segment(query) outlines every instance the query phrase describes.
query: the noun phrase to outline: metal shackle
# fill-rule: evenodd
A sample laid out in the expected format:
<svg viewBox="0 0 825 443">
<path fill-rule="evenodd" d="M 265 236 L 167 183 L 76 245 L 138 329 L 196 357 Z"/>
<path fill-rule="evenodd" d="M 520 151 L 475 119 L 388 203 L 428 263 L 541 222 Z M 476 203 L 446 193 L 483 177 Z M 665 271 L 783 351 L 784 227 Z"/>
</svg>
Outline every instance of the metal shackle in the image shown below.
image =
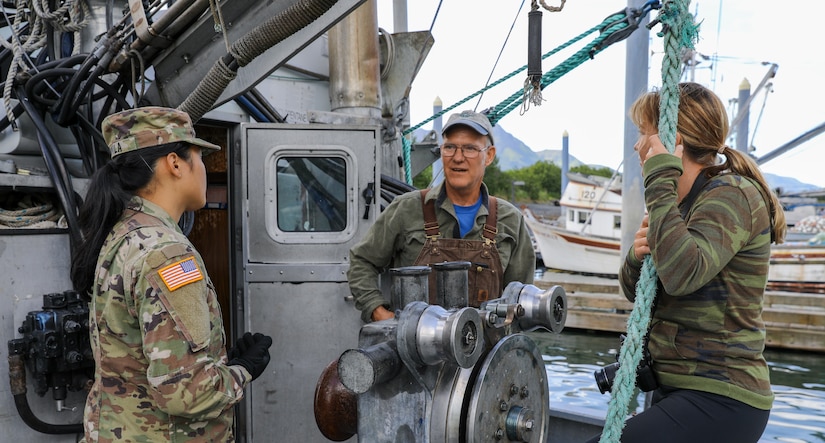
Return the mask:
<svg viewBox="0 0 825 443">
<path fill-rule="evenodd" d="M 464 308 L 449 311 L 439 306 L 414 301 L 402 311 L 399 320 L 397 337 L 398 341 L 398 350 L 403 359 L 406 355 L 418 366 L 425 365 L 429 366 L 444 362 L 451 362 L 463 368 L 473 367 L 483 352 L 483 339 L 482 321 L 478 310 L 471 308 Z"/>
<path fill-rule="evenodd" d="M 519 303 L 523 309 L 524 315 L 519 318 L 518 325 L 524 331 L 529 331 L 541 327 L 555 333 L 560 333 L 564 326 L 567 314 L 567 303 L 565 291 L 561 286 L 555 285 L 544 291 L 533 285 L 524 284 L 517 282 L 512 282 L 505 288 L 504 297 L 508 303 Z"/>
</svg>

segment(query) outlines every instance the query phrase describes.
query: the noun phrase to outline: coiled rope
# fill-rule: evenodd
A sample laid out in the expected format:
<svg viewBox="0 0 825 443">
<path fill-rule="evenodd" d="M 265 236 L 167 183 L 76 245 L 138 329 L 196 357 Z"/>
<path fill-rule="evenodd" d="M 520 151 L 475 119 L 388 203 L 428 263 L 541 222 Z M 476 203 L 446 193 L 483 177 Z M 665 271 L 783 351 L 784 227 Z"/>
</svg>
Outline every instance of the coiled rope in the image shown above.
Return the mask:
<svg viewBox="0 0 825 443">
<path fill-rule="evenodd" d="M 9 203 L 13 207 L 9 209 L 0 206 L 0 229 L 13 228 L 40 228 L 57 227 L 57 221 L 62 217 L 62 212 L 57 208 L 47 199 L 30 195 L 25 195 L 19 201 Z"/>
<path fill-rule="evenodd" d="M 644 339 L 650 323 L 652 306 L 656 293 L 658 276 L 650 255 L 644 259 L 640 277 L 636 287 L 636 299 L 627 323 L 627 335 L 619 354 L 619 367 L 614 382 L 605 425 L 599 443 L 616 443 L 620 441 L 622 431 L 624 427 L 629 405 L 636 383 L 636 370 L 642 358 Z M 674 153 L 679 102 L 679 88 L 681 52 L 683 48 L 692 48 L 698 34 L 698 28 L 688 10 L 689 0 L 666 0 L 663 5 L 658 17 L 651 25 L 661 22 L 664 30 L 656 35 L 664 38 L 665 55 L 662 66 L 662 87 L 660 91 L 660 116 L 658 124 L 659 137 L 669 152 Z"/>
<path fill-rule="evenodd" d="M 86 0 L 66 0 L 59 8 L 52 10 L 49 2 L 44 0 L 18 0 L 13 2 L 16 9 L 10 24 L 11 34 L 8 40 L 0 37 L 0 46 L 12 51 L 12 58 L 3 88 L 3 96 L 5 113 L 10 122 L 15 122 L 11 95 L 14 83 L 18 72 L 27 70 L 33 63 L 28 60 L 28 54 L 45 47 L 47 43 L 47 33 L 52 31 L 71 32 L 73 36 L 72 55 L 78 55 L 80 48 L 80 31 L 86 26 L 91 15 L 91 10 Z"/>
</svg>

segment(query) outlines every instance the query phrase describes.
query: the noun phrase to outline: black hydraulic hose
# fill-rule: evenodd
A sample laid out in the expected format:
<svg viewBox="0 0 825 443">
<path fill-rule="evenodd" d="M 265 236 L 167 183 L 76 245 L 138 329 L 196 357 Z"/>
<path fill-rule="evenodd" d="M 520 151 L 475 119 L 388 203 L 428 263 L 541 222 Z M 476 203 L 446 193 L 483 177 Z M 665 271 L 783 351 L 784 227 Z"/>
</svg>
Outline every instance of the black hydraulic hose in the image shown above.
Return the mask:
<svg viewBox="0 0 825 443">
<path fill-rule="evenodd" d="M 54 98 L 47 98 L 43 96 L 43 91 L 53 87 L 56 91 L 59 86 L 52 78 L 66 77 L 71 78 L 77 71 L 72 68 L 53 68 L 47 70 L 41 71 L 35 74 L 25 82 L 25 88 L 26 96 L 40 104 L 51 106 L 59 102 L 59 96 Z"/>
<path fill-rule="evenodd" d="M 89 133 L 94 141 L 98 143 L 100 147 L 106 147 L 106 142 L 102 135 L 101 131 L 94 126 L 89 120 L 82 116 L 79 116 L 78 123 L 82 128 L 85 132 Z"/>
<path fill-rule="evenodd" d="M 85 170 L 89 175 L 99 168 L 99 160 L 96 154 L 95 145 L 102 148 L 106 146 L 105 142 L 99 130 L 91 123 L 89 118 L 85 118 L 80 112 L 74 112 L 75 122 L 70 127 L 80 149 Z M 25 84 L 26 96 L 32 101 L 47 107 L 55 104 L 58 100 L 43 97 L 44 89 L 51 87 L 61 88 L 54 79 L 60 79 L 65 85 L 65 80 L 72 77 L 77 71 L 75 68 L 55 66 L 50 69 L 36 73 Z M 107 105 L 111 105 L 112 101 L 117 100 L 119 105 L 124 108 L 129 107 L 128 102 L 115 87 L 98 77 L 90 80 L 88 84 L 95 83 L 101 90 L 98 97 L 107 99 Z M 90 141 L 78 132 L 77 123 L 87 133 L 91 135 L 92 147 Z M 76 59 L 71 62 L 62 64 L 65 66 L 70 63 L 75 64 L 80 59 Z M 90 101 L 95 101 L 93 96 Z M 91 105 L 88 109 L 91 113 Z"/>
<path fill-rule="evenodd" d="M 58 191 L 58 196 L 64 211 L 67 221 L 70 237 L 70 251 L 73 257 L 75 248 L 81 243 L 82 237 L 79 228 L 78 216 L 77 212 L 79 203 L 74 197 L 74 192 L 70 177 L 66 168 L 65 162 L 59 150 L 59 147 L 51 134 L 46 130 L 38 130 L 38 139 L 50 176 Z M 43 119 L 39 119 L 40 123 L 44 123 Z"/>
<path fill-rule="evenodd" d="M 54 119 L 60 126 L 66 126 L 71 116 L 74 102 L 73 98 L 77 92 L 83 80 L 98 62 L 100 59 L 96 51 L 86 57 L 84 61 L 73 77 L 69 82 L 61 97 L 61 99 L 57 105 L 58 116 Z"/>
<path fill-rule="evenodd" d="M 21 418 L 29 427 L 38 432 L 51 435 L 68 434 L 82 434 L 84 431 L 82 423 L 68 424 L 52 424 L 41 421 L 33 412 L 29 405 L 25 394 L 13 395 L 16 408 Z"/>
<path fill-rule="evenodd" d="M 81 105 L 87 95 L 94 84 L 96 84 L 101 74 L 103 74 L 106 67 L 101 65 L 97 65 L 92 73 L 88 77 L 82 88 L 76 95 L 76 99 L 72 103 L 71 110 L 71 114 L 74 114 Z"/>
<path fill-rule="evenodd" d="M 109 111 L 116 112 L 129 107 L 121 107 L 112 109 L 112 106 L 116 98 L 124 97 L 127 93 L 129 89 L 129 84 L 128 86 L 122 77 L 118 77 L 116 81 L 112 83 L 111 87 L 116 89 L 116 94 L 107 96 L 103 105 L 102 110 L 94 124 L 95 129 L 101 128 L 103 121 L 108 115 Z"/>
<path fill-rule="evenodd" d="M 131 104 L 127 101 L 126 96 L 128 92 L 128 85 L 124 85 L 125 81 L 119 76 L 114 82 L 109 83 L 99 77 L 94 80 L 96 85 L 102 89 L 92 95 L 92 101 L 95 102 L 102 99 L 107 99 L 118 100 L 121 106 L 125 106 L 128 108 L 132 108 Z"/>
<path fill-rule="evenodd" d="M 381 197 L 385 202 L 390 203 L 398 196 L 411 191 L 417 190 L 417 188 L 390 176 L 382 174 L 381 179 L 380 193 Z M 383 211 L 385 206 L 383 204 L 380 209 Z"/>
<path fill-rule="evenodd" d="M 3 116 L 0 120 L 0 132 L 4 131 L 7 128 L 11 125 L 11 121 L 9 119 L 7 115 L 3 114 Z M 18 103 L 12 107 L 12 113 L 15 118 L 19 117 L 23 112 L 23 108 L 21 104 Z"/>
<path fill-rule="evenodd" d="M 418 189 L 402 181 L 385 174 L 381 174 L 381 187 L 390 189 L 398 191 L 399 194 L 412 191 Z"/>
<path fill-rule="evenodd" d="M 261 115 L 265 118 L 265 121 L 269 122 L 273 122 L 284 123 L 278 120 L 275 115 L 271 113 L 269 108 L 264 105 L 265 104 L 260 101 L 260 97 L 251 92 L 255 89 L 248 91 L 242 95 L 256 110 Z"/>
<path fill-rule="evenodd" d="M 80 244 L 82 236 L 79 230 L 77 215 L 77 203 L 75 199 L 70 177 L 64 160 L 60 153 L 59 148 L 53 136 L 46 128 L 45 122 L 39 113 L 26 96 L 22 86 L 17 86 L 18 101 L 23 105 L 25 112 L 29 115 L 38 131 L 39 144 L 51 178 L 56 190 L 68 224 L 70 237 L 70 247 L 72 254 L 76 246 Z"/>
<path fill-rule="evenodd" d="M 68 77 L 61 82 L 66 84 L 77 73 L 77 69 L 70 67 L 80 63 L 88 58 L 88 54 L 79 54 L 73 56 L 40 64 L 35 67 L 27 71 L 28 79 L 26 83 L 26 88 L 27 96 L 31 99 L 36 98 L 38 102 L 41 102 L 50 106 L 56 103 L 60 98 L 60 94 L 54 99 L 48 99 L 41 96 L 41 91 L 50 86 L 55 92 L 60 89 L 59 85 L 42 81 L 54 77 Z"/>
<path fill-rule="evenodd" d="M 8 357 L 9 371 L 9 381 L 16 408 L 20 417 L 30 428 L 41 433 L 54 435 L 59 434 L 79 434 L 84 432 L 82 423 L 70 424 L 52 424 L 41 421 L 32 411 L 28 403 L 26 393 L 27 393 L 24 361 L 22 355 L 18 354 L 12 354 L 11 351 Z"/>
<path fill-rule="evenodd" d="M 387 191 L 383 189 L 381 191 L 381 195 L 382 199 L 388 203 L 390 203 L 399 195 Z"/>
<path fill-rule="evenodd" d="M 93 159 L 90 154 L 91 150 L 89 141 L 83 130 L 78 125 L 73 125 L 69 128 L 77 144 L 80 153 L 84 171 L 87 176 L 91 176 L 94 171 L 92 163 Z"/>
<path fill-rule="evenodd" d="M 80 151 L 84 157 L 84 163 L 88 161 L 90 168 L 90 175 L 96 171 L 100 166 L 99 156 L 97 147 L 103 148 L 107 147 L 106 143 L 101 132 L 85 117 L 78 115 L 78 124 L 84 132 L 91 136 L 92 143 L 87 152 Z M 86 159 L 86 155 L 91 158 Z"/>
<path fill-rule="evenodd" d="M 277 111 L 266 98 L 260 92 L 257 88 L 253 88 L 247 93 L 250 97 L 255 99 L 255 101 L 266 115 L 270 116 L 271 121 L 279 123 L 285 123 L 286 121 L 284 117 L 280 115 Z"/>
<path fill-rule="evenodd" d="M 114 85 L 108 83 L 101 78 L 97 77 L 92 80 L 96 86 L 100 87 L 103 90 L 97 94 L 93 97 L 93 101 L 96 101 L 104 96 L 109 97 L 113 97 L 123 109 L 128 109 L 132 107 L 128 102 L 123 94 L 118 92 Z"/>
<path fill-rule="evenodd" d="M 56 67 L 69 67 L 74 66 L 80 64 L 91 55 L 88 53 L 81 53 L 64 58 L 51 61 L 37 67 L 38 70 L 49 69 Z"/>
<path fill-rule="evenodd" d="M 44 58 L 47 54 L 51 60 L 57 59 L 57 50 L 54 38 L 54 30 L 52 26 L 47 21 L 43 21 L 46 23 L 44 27 L 45 32 L 46 36 L 46 43 L 45 47 L 39 52 Z M 44 60 L 39 60 L 41 61 L 35 65 L 42 63 Z"/>
</svg>

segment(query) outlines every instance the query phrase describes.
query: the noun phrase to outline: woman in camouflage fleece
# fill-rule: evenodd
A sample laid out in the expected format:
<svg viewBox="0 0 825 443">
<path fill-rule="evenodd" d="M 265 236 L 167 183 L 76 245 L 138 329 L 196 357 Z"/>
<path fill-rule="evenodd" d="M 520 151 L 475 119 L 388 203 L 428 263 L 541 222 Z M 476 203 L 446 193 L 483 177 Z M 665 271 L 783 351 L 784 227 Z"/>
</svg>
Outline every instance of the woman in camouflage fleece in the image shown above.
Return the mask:
<svg viewBox="0 0 825 443">
<path fill-rule="evenodd" d="M 270 338 L 261 334 L 245 334 L 227 357 L 220 306 L 201 257 L 176 224 L 184 212 L 202 208 L 206 201 L 206 172 L 201 155 L 221 148 L 196 137 L 189 115 L 174 109 L 150 107 L 124 111 L 107 117 L 101 129 L 113 157 L 92 179 L 79 219 L 85 242 L 73 255 L 72 278 L 76 290 L 91 297 L 90 330 L 96 369 L 95 378 L 86 403 L 84 420 L 85 442 L 154 442 L 175 441 L 232 442 L 233 406 L 242 399 L 244 387 L 262 373 L 269 361 Z"/>
<path fill-rule="evenodd" d="M 756 165 L 748 156 L 725 145 L 729 126 L 724 104 L 713 92 L 698 84 L 681 83 L 675 153 L 669 154 L 658 136 L 660 96 L 657 91 L 642 95 L 630 109 L 630 116 L 642 134 L 635 148 L 642 162 L 647 212 L 621 270 L 620 283 L 627 298 L 633 302 L 644 255 L 651 254 L 659 279 L 648 344 L 654 373 L 660 386 L 653 394 L 653 406 L 627 422 L 622 442 L 647 442 L 651 441 L 720 443 L 757 442 L 766 426 L 773 400 L 768 367 L 763 355 L 766 331 L 761 314 L 772 242 L 782 243 L 786 231 L 783 209 Z"/>
</svg>

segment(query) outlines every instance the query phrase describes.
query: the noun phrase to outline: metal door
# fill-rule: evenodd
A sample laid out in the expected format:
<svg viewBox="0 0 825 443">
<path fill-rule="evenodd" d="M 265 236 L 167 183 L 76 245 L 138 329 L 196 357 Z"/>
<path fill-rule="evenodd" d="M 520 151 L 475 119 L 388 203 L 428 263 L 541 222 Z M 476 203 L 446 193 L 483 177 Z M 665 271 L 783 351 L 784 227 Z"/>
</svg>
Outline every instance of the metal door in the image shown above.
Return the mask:
<svg viewBox="0 0 825 443">
<path fill-rule="evenodd" d="M 365 233 L 379 212 L 379 204 L 367 204 L 362 192 L 380 181 L 380 126 L 249 124 L 241 126 L 241 176 L 244 201 L 241 209 L 244 267 L 244 330 L 265 332 L 273 337 L 272 360 L 265 373 L 253 383 L 247 401 L 247 437 L 260 442 L 290 441 L 326 442 L 314 422 L 313 407 L 314 390 L 322 370 L 345 350 L 357 346 L 360 317 L 352 302 L 346 278 L 349 250 Z"/>
</svg>

